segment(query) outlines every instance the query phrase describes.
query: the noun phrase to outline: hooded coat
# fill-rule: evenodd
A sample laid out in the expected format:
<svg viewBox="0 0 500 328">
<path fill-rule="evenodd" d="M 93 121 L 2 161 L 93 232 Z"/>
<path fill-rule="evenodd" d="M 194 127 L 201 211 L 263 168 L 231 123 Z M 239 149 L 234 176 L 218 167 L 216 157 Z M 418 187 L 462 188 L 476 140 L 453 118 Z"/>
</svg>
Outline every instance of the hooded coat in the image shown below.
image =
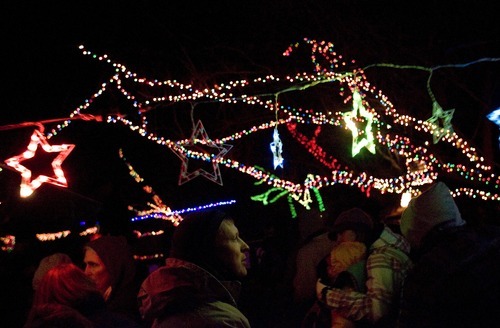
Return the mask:
<svg viewBox="0 0 500 328">
<path fill-rule="evenodd" d="M 464 223 L 447 186 L 440 182 L 418 197 L 413 199 L 401 218 L 402 231 L 410 240 L 418 252 L 418 257 L 413 268 L 409 273 L 404 283 L 399 321 L 399 327 L 492 327 L 500 324 L 500 226 L 470 226 Z"/>
<path fill-rule="evenodd" d="M 231 218 L 224 213 L 217 210 L 191 213 L 182 221 L 173 234 L 170 256 L 166 261 L 166 265 L 152 272 L 143 282 L 138 295 L 140 312 L 144 321 L 154 327 L 251 327 L 247 319 L 238 309 L 236 300 L 239 295 L 241 283 L 219 263 L 215 254 L 215 244 L 216 236 L 223 220 Z"/>
<path fill-rule="evenodd" d="M 431 230 L 435 230 L 437 226 L 444 227 L 461 226 L 465 224 L 460 212 L 452 196 L 448 187 L 442 182 L 438 182 L 419 196 L 410 201 L 407 208 L 403 212 L 401 218 L 400 228 L 403 235 L 409 242 L 413 249 L 418 249 L 421 245 L 423 239 L 428 235 Z"/>
<path fill-rule="evenodd" d="M 125 237 L 121 236 L 103 236 L 87 243 L 86 246 L 94 250 L 103 262 L 111 277 L 111 284 L 112 290 L 110 295 L 106 302 L 107 306 L 110 311 L 124 313 L 133 318 L 138 320 L 140 317 L 138 312 L 137 299 L 137 294 L 139 287 L 139 283 L 136 276 L 136 267 L 132 253 Z"/>
<path fill-rule="evenodd" d="M 142 284 L 138 297 L 140 305 L 140 312 L 146 323 L 151 323 L 151 327 L 189 327 L 193 328 L 200 327 L 238 327 L 249 328 L 250 324 L 245 316 L 238 310 L 236 300 L 239 295 L 240 285 L 237 281 L 222 281 L 196 264 L 175 258 L 167 258 L 165 266 L 158 269 L 150 274 Z"/>
</svg>

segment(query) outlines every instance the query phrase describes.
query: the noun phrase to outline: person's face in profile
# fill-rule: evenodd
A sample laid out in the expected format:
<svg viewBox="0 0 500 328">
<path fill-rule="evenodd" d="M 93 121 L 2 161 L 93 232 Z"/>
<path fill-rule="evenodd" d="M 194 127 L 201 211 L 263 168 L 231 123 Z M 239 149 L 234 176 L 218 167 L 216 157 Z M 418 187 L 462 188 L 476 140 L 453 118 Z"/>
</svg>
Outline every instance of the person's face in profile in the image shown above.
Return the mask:
<svg viewBox="0 0 500 328">
<path fill-rule="evenodd" d="M 102 294 L 104 294 L 107 289 L 111 284 L 111 279 L 109 273 L 101 259 L 98 255 L 94 250 L 90 248 L 86 248 L 85 253 L 84 259 L 85 267 L 85 274 L 93 280 Z"/>
<path fill-rule="evenodd" d="M 216 239 L 215 245 L 216 255 L 219 260 L 223 265 L 225 270 L 231 273 L 237 278 L 242 278 L 247 275 L 246 260 L 247 253 L 249 250 L 249 246 L 240 238 L 238 229 L 231 220 L 224 220 L 221 224 Z"/>
</svg>

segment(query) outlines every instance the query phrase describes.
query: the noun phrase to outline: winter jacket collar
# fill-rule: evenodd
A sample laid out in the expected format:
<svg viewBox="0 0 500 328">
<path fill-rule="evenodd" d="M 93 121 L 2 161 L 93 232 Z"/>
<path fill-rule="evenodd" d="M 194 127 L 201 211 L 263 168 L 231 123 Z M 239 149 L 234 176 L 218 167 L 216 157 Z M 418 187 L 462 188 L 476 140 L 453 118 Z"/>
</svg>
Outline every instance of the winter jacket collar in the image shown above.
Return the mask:
<svg viewBox="0 0 500 328">
<path fill-rule="evenodd" d="M 140 302 L 140 312 L 145 320 L 149 320 L 171 313 L 192 308 L 204 303 L 218 301 L 224 302 L 236 307 L 236 300 L 239 295 L 241 284 L 237 281 L 220 281 L 210 273 L 204 269 L 190 262 L 173 258 L 167 258 L 165 266 L 158 269 L 149 275 L 142 284 L 138 297 Z"/>
<path fill-rule="evenodd" d="M 393 232 L 389 227 L 385 226 L 379 238 L 371 245 L 370 249 L 370 253 L 379 248 L 390 246 L 399 250 L 408 255 L 410 251 L 410 245 L 408 241 L 404 237 Z"/>
</svg>

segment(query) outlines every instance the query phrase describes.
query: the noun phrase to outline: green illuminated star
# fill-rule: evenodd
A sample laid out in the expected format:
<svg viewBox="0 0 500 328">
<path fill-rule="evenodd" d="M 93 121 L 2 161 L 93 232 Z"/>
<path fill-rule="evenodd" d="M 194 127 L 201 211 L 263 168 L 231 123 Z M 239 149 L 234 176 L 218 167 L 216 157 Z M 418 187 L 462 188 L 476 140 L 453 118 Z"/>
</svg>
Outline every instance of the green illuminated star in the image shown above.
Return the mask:
<svg viewBox="0 0 500 328">
<path fill-rule="evenodd" d="M 448 133 L 453 132 L 453 128 L 451 124 L 451 120 L 453 116 L 455 109 L 452 109 L 444 111 L 440 105 L 435 101 L 433 103 L 433 116 L 426 121 L 434 125 L 433 133 L 433 143 L 436 144 L 442 137 Z"/>
<path fill-rule="evenodd" d="M 373 114 L 364 107 L 361 96 L 356 90 L 353 94 L 353 110 L 349 112 L 344 113 L 343 117 L 347 127 L 352 131 L 353 140 L 352 149 L 352 155 L 353 157 L 357 155 L 363 147 L 366 147 L 371 153 L 375 154 L 375 150 L 374 137 L 372 131 Z M 354 121 L 358 118 L 363 118 L 366 123 L 364 130 L 360 130 Z"/>
</svg>

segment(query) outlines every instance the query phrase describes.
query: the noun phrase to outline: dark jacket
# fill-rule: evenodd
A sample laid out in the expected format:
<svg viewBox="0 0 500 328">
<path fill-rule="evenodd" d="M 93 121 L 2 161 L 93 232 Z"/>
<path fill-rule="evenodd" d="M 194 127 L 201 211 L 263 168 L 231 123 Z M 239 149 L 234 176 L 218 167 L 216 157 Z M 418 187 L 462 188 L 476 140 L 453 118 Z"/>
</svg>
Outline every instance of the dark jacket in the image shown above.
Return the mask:
<svg viewBox="0 0 500 328">
<path fill-rule="evenodd" d="M 107 269 L 111 277 L 111 284 L 112 290 L 110 295 L 106 302 L 109 310 L 114 312 L 123 313 L 134 319 L 140 320 L 137 302 L 137 295 L 140 283 L 137 279 L 136 266 L 132 253 L 125 237 L 121 236 L 104 236 L 89 242 L 86 246 L 91 248 L 96 252 L 103 262 Z"/>
<path fill-rule="evenodd" d="M 96 294 L 89 294 L 82 298 L 73 306 L 56 303 L 49 303 L 42 305 L 36 306 L 32 308 L 28 319 L 23 328 L 65 327 L 80 328 L 107 328 L 111 327 L 122 328 L 141 328 L 141 325 L 124 314 L 108 311 L 106 304 L 101 295 L 96 292 Z"/>
<path fill-rule="evenodd" d="M 460 226 L 447 228 L 446 224 L 436 226 L 422 241 L 422 245 L 415 267 L 409 274 L 404 285 L 399 322 L 399 327 L 487 327 L 498 326 L 500 321 L 500 227 L 495 226 L 479 227 Z"/>
<path fill-rule="evenodd" d="M 239 294 L 240 284 L 235 281 L 220 281 L 207 271 L 193 263 L 173 258 L 168 258 L 165 266 L 158 269 L 150 274 L 142 284 L 138 297 L 140 304 L 140 311 L 145 322 L 151 323 L 153 327 L 239 327 L 250 328 L 247 318 L 237 309 L 236 299 Z"/>
</svg>

